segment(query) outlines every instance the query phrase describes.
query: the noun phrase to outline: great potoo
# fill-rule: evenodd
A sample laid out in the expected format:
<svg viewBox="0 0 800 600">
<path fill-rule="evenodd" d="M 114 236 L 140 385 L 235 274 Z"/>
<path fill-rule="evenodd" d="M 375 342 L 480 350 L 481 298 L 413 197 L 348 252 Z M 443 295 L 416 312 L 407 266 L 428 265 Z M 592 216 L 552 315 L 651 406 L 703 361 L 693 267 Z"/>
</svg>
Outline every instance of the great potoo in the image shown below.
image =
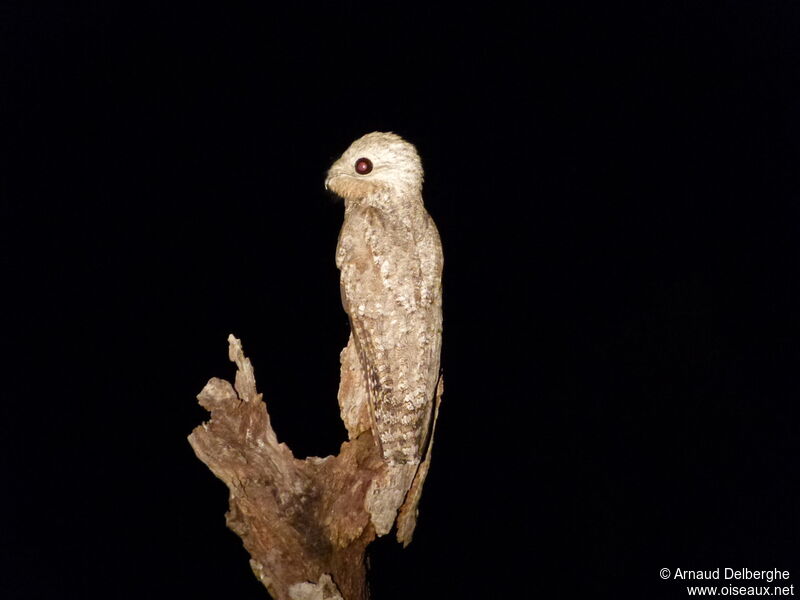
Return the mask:
<svg viewBox="0 0 800 600">
<path fill-rule="evenodd" d="M 373 132 L 357 139 L 329 169 L 325 186 L 344 199 L 345 213 L 336 253 L 343 306 L 351 325 L 350 339 L 344 353 L 355 353 L 365 394 L 354 396 L 342 410 L 351 438 L 369 427 L 379 448 L 386 468 L 384 475 L 374 481 L 366 502 L 378 535 L 388 533 L 421 464 L 430 436 L 435 391 L 439 377 L 442 324 L 442 248 L 436 227 L 424 206 L 422 197 L 423 169 L 415 147 L 394 133 Z"/>
</svg>

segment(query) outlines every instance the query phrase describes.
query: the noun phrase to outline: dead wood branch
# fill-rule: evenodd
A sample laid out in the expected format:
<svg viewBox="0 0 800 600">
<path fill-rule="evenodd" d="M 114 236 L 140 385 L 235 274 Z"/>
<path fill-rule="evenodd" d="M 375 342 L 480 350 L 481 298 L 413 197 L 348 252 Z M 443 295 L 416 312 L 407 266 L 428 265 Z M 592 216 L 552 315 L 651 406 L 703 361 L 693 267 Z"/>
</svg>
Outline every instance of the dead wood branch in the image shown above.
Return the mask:
<svg viewBox="0 0 800 600">
<path fill-rule="evenodd" d="M 372 481 L 382 473 L 385 466 L 370 431 L 350 432 L 351 440 L 343 443 L 338 456 L 297 460 L 285 444 L 279 443 L 261 395 L 257 392 L 252 364 L 244 355 L 240 341 L 231 335 L 229 339 L 229 357 L 238 367 L 234 385 L 217 378 L 211 379 L 198 396 L 199 403 L 211 412 L 211 419 L 194 430 L 188 438 L 196 454 L 230 490 L 230 508 L 226 516 L 228 526 L 241 537 L 251 557 L 251 568 L 275 600 L 364 600 L 367 596 L 364 554 L 367 546 L 375 537 L 375 531 L 365 504 L 365 497 Z M 425 460 L 397 518 L 398 538 L 405 543 L 409 543 L 414 527 L 422 483 L 428 468 L 431 443 Z M 348 385 L 355 365 L 349 352 L 343 352 L 340 395 L 364 392 Z M 442 390 L 440 382 L 436 400 L 437 413 Z M 346 424 L 350 417 L 343 413 Z"/>
</svg>

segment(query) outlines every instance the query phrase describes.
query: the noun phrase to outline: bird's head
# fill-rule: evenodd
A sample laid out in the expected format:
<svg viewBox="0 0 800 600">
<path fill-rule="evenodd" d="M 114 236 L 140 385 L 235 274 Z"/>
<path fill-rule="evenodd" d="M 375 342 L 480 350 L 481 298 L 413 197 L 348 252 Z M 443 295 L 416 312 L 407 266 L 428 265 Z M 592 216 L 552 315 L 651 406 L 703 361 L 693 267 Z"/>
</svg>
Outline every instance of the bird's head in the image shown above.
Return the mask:
<svg viewBox="0 0 800 600">
<path fill-rule="evenodd" d="M 414 146 L 396 134 L 387 132 L 374 132 L 365 135 L 355 141 L 329 169 L 325 183 L 325 187 L 343 198 L 347 202 L 359 201 L 372 196 L 420 194 L 423 178 L 423 171 L 420 159 Z"/>
</svg>

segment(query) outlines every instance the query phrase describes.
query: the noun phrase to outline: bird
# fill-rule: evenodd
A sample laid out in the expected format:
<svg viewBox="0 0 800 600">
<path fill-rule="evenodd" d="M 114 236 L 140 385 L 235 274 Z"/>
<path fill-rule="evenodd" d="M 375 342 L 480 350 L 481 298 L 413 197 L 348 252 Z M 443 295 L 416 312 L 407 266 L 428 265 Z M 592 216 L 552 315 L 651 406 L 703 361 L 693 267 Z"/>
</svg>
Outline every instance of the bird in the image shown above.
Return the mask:
<svg viewBox="0 0 800 600">
<path fill-rule="evenodd" d="M 378 536 L 389 532 L 419 470 L 422 480 L 428 468 L 419 469 L 432 435 L 434 402 L 440 375 L 443 252 L 439 233 L 423 202 L 422 187 L 424 176 L 421 160 L 415 146 L 392 132 L 370 132 L 354 141 L 328 171 L 324 187 L 344 199 L 344 217 L 336 249 L 336 264 L 340 272 L 340 288 L 343 307 L 349 318 L 351 333 L 342 357 L 343 370 L 350 355 L 357 387 L 366 393 L 339 394 L 341 409 L 351 439 L 366 430 L 371 431 L 385 468 L 381 476 L 374 479 L 366 497 L 366 506 Z M 401 534 L 398 520 L 398 539 L 406 545 L 411 534 Z"/>
</svg>

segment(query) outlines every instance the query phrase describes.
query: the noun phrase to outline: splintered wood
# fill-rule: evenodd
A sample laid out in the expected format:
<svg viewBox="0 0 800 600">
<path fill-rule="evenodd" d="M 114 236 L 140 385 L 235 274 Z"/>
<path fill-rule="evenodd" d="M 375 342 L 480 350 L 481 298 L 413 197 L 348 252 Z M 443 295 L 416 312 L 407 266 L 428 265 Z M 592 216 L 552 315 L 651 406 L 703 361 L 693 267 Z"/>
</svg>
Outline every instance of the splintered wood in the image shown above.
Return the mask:
<svg viewBox="0 0 800 600">
<path fill-rule="evenodd" d="M 369 430 L 350 431 L 351 440 L 343 443 L 337 456 L 296 460 L 289 447 L 279 441 L 272 427 L 266 406 L 257 390 L 252 365 L 243 352 L 240 341 L 231 335 L 228 340 L 230 359 L 238 365 L 234 384 L 213 377 L 198 396 L 199 403 L 211 413 L 210 420 L 197 427 L 188 438 L 195 453 L 230 490 L 230 508 L 226 516 L 228 526 L 240 536 L 251 557 L 251 568 L 275 600 L 362 600 L 368 598 L 364 552 L 376 534 L 366 506 L 366 495 L 373 481 L 383 476 L 386 466 Z M 407 544 L 413 532 L 421 490 L 430 459 L 431 440 L 426 456 L 397 519 L 398 538 Z M 352 370 L 347 353 L 342 353 L 342 377 Z M 441 397 L 441 380 L 436 395 L 436 413 Z"/>
</svg>

